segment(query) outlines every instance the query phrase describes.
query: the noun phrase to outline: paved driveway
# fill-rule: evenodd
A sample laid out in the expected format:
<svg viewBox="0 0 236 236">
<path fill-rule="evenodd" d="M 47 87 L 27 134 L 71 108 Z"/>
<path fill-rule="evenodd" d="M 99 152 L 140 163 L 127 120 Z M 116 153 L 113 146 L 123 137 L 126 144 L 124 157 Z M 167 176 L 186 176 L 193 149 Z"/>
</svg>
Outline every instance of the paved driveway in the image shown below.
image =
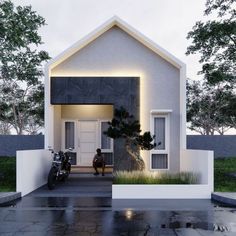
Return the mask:
<svg viewBox="0 0 236 236">
<path fill-rule="evenodd" d="M 47 190 L 46 186 L 41 188 L 22 198 L 21 200 L 10 206 L 0 208 L 0 235 L 28 235 L 32 236 L 43 235 L 102 235 L 109 236 L 124 235 L 132 235 L 136 236 L 143 235 L 157 235 L 182 236 L 187 235 L 191 236 L 220 235 L 236 235 L 236 216 L 234 208 L 230 208 L 220 207 L 207 200 L 192 201 L 188 200 L 145 200 L 137 201 L 131 200 L 111 201 L 111 186 L 112 180 L 111 176 L 100 177 L 95 177 L 92 175 L 74 175 L 72 174 L 69 181 L 57 185 L 56 189 L 52 191 Z"/>
</svg>

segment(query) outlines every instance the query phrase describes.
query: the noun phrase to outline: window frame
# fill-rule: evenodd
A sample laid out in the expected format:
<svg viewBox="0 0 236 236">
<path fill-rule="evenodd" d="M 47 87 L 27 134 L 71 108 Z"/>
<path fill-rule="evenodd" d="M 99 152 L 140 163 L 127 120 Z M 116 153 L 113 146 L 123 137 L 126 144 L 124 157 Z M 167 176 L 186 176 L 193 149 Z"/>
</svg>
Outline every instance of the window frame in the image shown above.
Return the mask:
<svg viewBox="0 0 236 236">
<path fill-rule="evenodd" d="M 74 124 L 74 147 L 73 151 L 76 150 L 77 150 L 78 144 L 78 142 L 76 142 L 77 132 L 77 124 L 76 120 L 70 119 L 63 119 L 62 121 L 61 138 L 62 150 L 65 151 L 67 150 L 65 146 L 66 145 L 65 138 L 65 123 L 68 122 L 73 122 Z"/>
<path fill-rule="evenodd" d="M 102 123 L 105 122 L 109 122 L 112 120 L 99 120 L 99 135 L 100 133 L 99 138 L 98 142 L 99 140 L 99 145 L 101 149 L 102 152 L 105 153 L 113 153 L 114 148 L 113 147 L 113 143 L 114 143 L 112 138 L 110 138 L 111 142 L 110 140 L 110 147 L 112 148 L 108 149 L 102 149 L 102 136 L 101 138 L 102 134 Z"/>
<path fill-rule="evenodd" d="M 151 134 L 155 134 L 154 131 L 154 122 L 155 118 L 164 118 L 165 120 L 165 149 L 154 149 L 150 150 L 150 158 L 149 156 L 150 170 L 153 171 L 164 171 L 169 170 L 170 151 L 170 113 L 173 111 L 171 110 L 151 110 L 150 115 L 150 130 Z M 155 154 L 166 154 L 167 156 L 167 168 L 161 168 L 163 169 L 156 168 L 152 168 L 152 155 Z"/>
</svg>

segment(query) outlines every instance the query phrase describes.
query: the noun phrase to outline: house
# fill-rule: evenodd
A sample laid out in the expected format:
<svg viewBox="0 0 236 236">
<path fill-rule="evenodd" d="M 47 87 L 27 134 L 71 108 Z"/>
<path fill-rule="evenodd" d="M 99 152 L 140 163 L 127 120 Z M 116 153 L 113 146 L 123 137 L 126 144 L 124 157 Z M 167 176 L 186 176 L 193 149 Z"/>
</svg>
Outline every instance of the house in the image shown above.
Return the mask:
<svg viewBox="0 0 236 236">
<path fill-rule="evenodd" d="M 91 33 L 67 49 L 47 64 L 45 78 L 45 150 L 51 147 L 57 150 L 64 150 L 70 147 L 73 148 L 74 156 L 72 161 L 73 165 L 86 166 L 91 166 L 95 150 L 99 147 L 105 155 L 106 162 L 116 170 L 131 170 L 131 164 L 124 149 L 123 141 L 110 139 L 102 133 L 107 129 L 107 122 L 113 118 L 114 109 L 122 106 L 139 120 L 143 131 L 149 131 L 156 136 L 155 141 L 162 144 L 150 151 L 142 151 L 141 155 L 145 162 L 147 171 L 163 171 L 168 172 L 195 171 L 201 173 L 201 182 L 204 186 L 205 190 L 196 189 L 192 192 L 195 197 L 209 198 L 213 187 L 213 158 L 212 153 L 201 151 L 194 151 L 186 150 L 186 68 L 185 64 L 119 18 L 115 16 L 106 22 Z M 176 190 L 177 195 L 173 195 L 173 186 L 169 194 L 181 198 L 184 192 L 183 190 Z M 127 193 L 127 189 L 115 191 L 116 193 Z M 152 191 L 142 191 L 139 186 L 135 191 L 152 193 Z M 136 197 L 132 192 L 129 197 Z M 168 192 L 164 186 L 164 192 Z M 143 198 L 149 198 L 145 194 Z M 159 196 L 153 194 L 154 198 Z M 123 194 L 123 198 L 128 197 Z"/>
<path fill-rule="evenodd" d="M 45 102 L 46 119 L 45 148 L 51 146 L 58 150 L 73 147 L 75 154 L 74 164 L 84 166 L 91 165 L 96 148 L 100 146 L 108 163 L 120 170 L 129 168 L 130 164 L 121 142 L 116 140 L 113 142 L 102 133 L 107 127 L 107 121 L 112 119 L 114 109 L 123 106 L 140 121 L 142 130 L 149 130 L 156 135 L 156 142 L 162 142 L 159 147 L 151 151 L 142 153 L 148 170 L 160 170 L 179 171 L 180 165 L 180 150 L 186 148 L 185 103 L 185 64 L 140 33 L 118 17 L 114 17 L 100 27 L 49 62 L 47 69 L 48 76 L 45 85 Z"/>
</svg>

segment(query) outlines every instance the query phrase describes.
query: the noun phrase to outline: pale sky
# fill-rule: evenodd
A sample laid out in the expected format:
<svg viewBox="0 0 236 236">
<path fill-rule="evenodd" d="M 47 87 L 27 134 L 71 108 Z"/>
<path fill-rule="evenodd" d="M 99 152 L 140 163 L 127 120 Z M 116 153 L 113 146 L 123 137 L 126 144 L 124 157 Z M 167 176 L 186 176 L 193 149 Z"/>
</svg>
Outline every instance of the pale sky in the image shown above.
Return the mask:
<svg viewBox="0 0 236 236">
<path fill-rule="evenodd" d="M 187 46 L 191 43 L 186 38 L 187 33 L 191 30 L 196 21 L 203 19 L 203 12 L 205 8 L 205 0 L 66 0 L 12 0 L 16 5 L 32 5 L 33 9 L 46 19 L 47 26 L 45 26 L 40 30 L 44 43 L 42 48 L 49 52 L 50 56 L 54 57 L 93 30 L 115 15 L 119 16 L 122 19 L 165 49 L 187 64 L 187 76 L 193 79 L 197 79 L 197 73 L 200 69 L 197 56 L 185 56 Z"/>
<path fill-rule="evenodd" d="M 200 78 L 197 72 L 202 68 L 198 62 L 199 56 L 185 56 L 186 49 L 190 42 L 186 38 L 187 34 L 198 20 L 206 20 L 203 14 L 206 0 L 11 0 L 17 5 L 32 5 L 33 10 L 45 18 L 47 25 L 40 30 L 44 44 L 41 48 L 49 52 L 49 55 L 53 58 L 112 17 L 116 15 L 122 19 L 175 56 L 187 64 L 187 77 L 194 79 Z"/>
</svg>

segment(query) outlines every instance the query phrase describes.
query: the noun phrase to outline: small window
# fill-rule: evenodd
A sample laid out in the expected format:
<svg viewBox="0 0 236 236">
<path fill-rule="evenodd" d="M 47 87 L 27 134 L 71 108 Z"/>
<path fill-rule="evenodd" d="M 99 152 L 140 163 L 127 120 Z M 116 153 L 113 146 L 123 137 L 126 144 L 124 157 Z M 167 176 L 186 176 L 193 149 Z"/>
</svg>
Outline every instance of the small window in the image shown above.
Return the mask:
<svg viewBox="0 0 236 236">
<path fill-rule="evenodd" d="M 106 165 L 113 165 L 113 143 L 112 139 L 107 136 L 102 132 L 107 131 L 108 127 L 109 127 L 108 122 L 107 120 L 102 120 L 104 121 L 100 121 L 100 143 L 103 155 L 104 155 L 105 159 Z"/>
<path fill-rule="evenodd" d="M 165 135 L 166 137 L 165 130 L 165 117 L 155 117 L 154 120 L 154 127 L 155 143 L 158 145 L 154 148 L 156 149 L 163 150 L 165 150 Z"/>
<path fill-rule="evenodd" d="M 74 135 L 75 133 L 75 126 L 74 122 L 65 122 L 65 149 L 72 148 L 74 149 L 75 145 Z"/>
<path fill-rule="evenodd" d="M 152 159 L 151 164 L 152 169 L 167 169 L 168 167 L 168 158 L 167 154 L 152 154 Z"/>
<path fill-rule="evenodd" d="M 103 153 L 106 165 L 113 165 L 113 153 Z"/>
<path fill-rule="evenodd" d="M 156 147 L 150 151 L 150 168 L 154 170 L 163 169 L 168 169 L 169 167 L 169 124 L 170 114 L 166 112 L 160 111 L 161 112 L 155 111 L 151 113 L 151 121 L 150 125 L 151 125 L 150 129 L 151 133 L 155 135 L 155 139 Z"/>
<path fill-rule="evenodd" d="M 107 131 L 108 127 L 109 127 L 108 122 L 101 122 L 101 149 L 109 149 L 110 151 L 111 147 L 111 138 L 110 138 L 103 133 L 105 131 Z"/>
</svg>

